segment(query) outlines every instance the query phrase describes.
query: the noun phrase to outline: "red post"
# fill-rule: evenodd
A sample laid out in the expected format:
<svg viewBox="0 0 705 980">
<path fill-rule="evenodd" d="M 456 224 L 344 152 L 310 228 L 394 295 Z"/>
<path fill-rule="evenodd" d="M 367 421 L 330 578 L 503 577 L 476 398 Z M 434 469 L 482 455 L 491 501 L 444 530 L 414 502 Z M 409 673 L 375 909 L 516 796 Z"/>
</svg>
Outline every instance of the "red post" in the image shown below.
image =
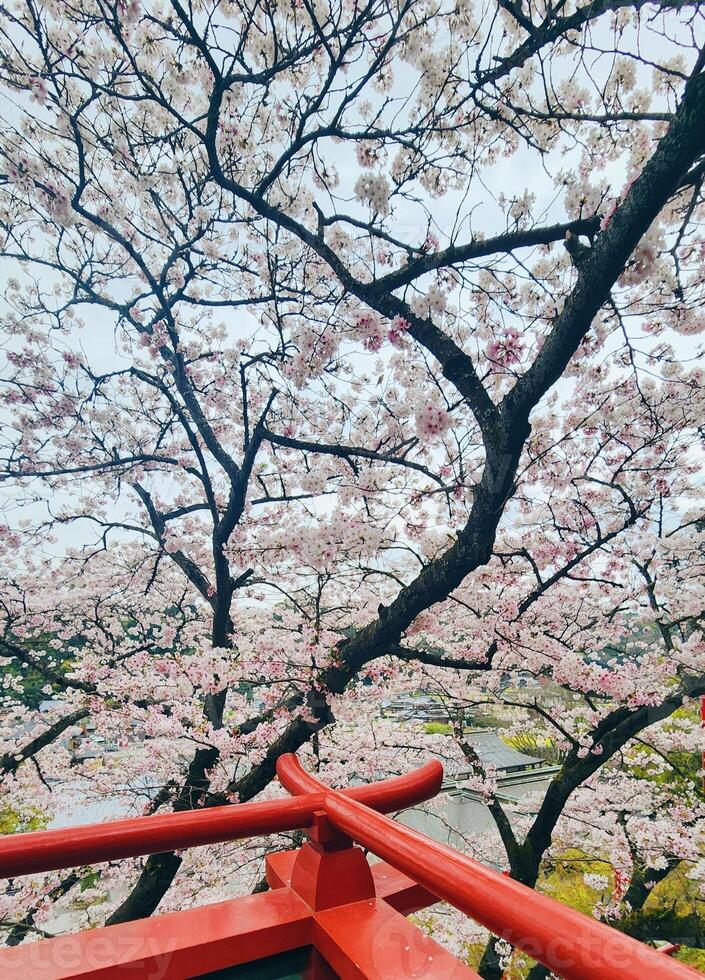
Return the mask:
<svg viewBox="0 0 705 980">
<path fill-rule="evenodd" d="M 652 976 L 665 980 L 698 976 L 695 971 L 660 954 L 655 950 L 607 926 L 521 884 L 407 827 L 376 814 L 347 795 L 329 791 L 324 800 L 325 810 L 333 824 L 434 894 L 530 955 L 567 980 L 623 980 L 628 977 L 638 980 Z M 277 768 L 280 781 L 291 792 L 310 792 L 323 789 L 323 784 L 303 770 L 295 755 L 280 757 Z"/>
<path fill-rule="evenodd" d="M 375 897 L 375 886 L 370 866 L 362 849 L 354 845 L 352 840 L 335 829 L 322 811 L 313 815 L 313 826 L 306 832 L 310 840 L 299 850 L 292 869 L 290 887 L 314 910 L 326 909 Z"/>
</svg>

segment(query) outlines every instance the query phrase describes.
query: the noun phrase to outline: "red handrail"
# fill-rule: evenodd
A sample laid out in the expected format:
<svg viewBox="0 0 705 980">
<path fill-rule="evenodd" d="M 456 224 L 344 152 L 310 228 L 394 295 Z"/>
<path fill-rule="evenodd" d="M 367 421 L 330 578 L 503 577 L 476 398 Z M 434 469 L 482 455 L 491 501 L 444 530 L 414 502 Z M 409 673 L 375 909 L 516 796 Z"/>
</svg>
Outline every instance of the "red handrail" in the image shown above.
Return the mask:
<svg viewBox="0 0 705 980">
<path fill-rule="evenodd" d="M 65 829 L 41 831 L 0 837 L 0 879 L 113 860 L 305 828 L 311 825 L 313 812 L 323 809 L 323 791 L 319 791 L 295 798 L 208 808 L 199 810 L 125 819 Z M 441 763 L 431 762 L 408 774 L 347 791 L 364 800 L 367 806 L 387 813 L 430 798 L 438 792 L 443 774 Z"/>
<path fill-rule="evenodd" d="M 443 766 L 439 761 L 433 760 L 412 772 L 373 783 L 350 787 L 338 791 L 347 797 L 381 812 L 387 813 L 403 809 L 433 797 L 439 792 L 443 779 Z M 276 766 L 277 777 L 282 786 L 293 795 L 298 796 L 305 794 L 328 792 L 330 788 L 306 771 L 294 753 L 288 753 L 279 757 Z"/>
<path fill-rule="evenodd" d="M 325 797 L 325 811 L 333 825 L 418 882 L 439 898 L 449 903 L 497 935 L 502 937 L 568 980 L 623 980 L 626 976 L 640 980 L 681 980 L 702 975 L 632 938 L 525 886 L 411 829 L 378 814 L 339 793 L 329 792 Z"/>
</svg>

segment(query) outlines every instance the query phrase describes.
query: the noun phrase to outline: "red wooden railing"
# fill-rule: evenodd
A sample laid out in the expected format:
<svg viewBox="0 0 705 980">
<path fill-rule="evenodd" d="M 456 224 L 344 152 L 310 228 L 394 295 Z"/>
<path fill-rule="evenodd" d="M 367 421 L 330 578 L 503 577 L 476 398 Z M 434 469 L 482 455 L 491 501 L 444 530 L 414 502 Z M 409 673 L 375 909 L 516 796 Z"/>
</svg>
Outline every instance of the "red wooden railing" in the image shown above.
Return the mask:
<svg viewBox="0 0 705 980">
<path fill-rule="evenodd" d="M 296 798 L 209 808 L 202 810 L 141 817 L 65 829 L 44 831 L 0 837 L 0 878 L 67 868 L 104 861 L 137 856 L 307 828 L 311 825 L 313 812 L 323 809 L 326 787 L 318 783 L 315 792 Z M 431 798 L 437 794 L 443 780 L 443 766 L 434 760 L 411 773 L 381 782 L 342 790 L 343 794 L 383 813 L 394 812 Z"/>
<path fill-rule="evenodd" d="M 277 776 L 294 798 L 126 820 L 80 828 L 10 836 L 0 839 L 0 878 L 298 829 L 304 830 L 310 839 L 301 849 L 269 855 L 266 874 L 272 891 L 217 904 L 0 950 L 0 978 L 31 980 L 115 980 L 142 977 L 164 980 L 192 977 L 302 947 L 310 949 L 307 977 L 389 980 L 417 977 L 427 980 L 464 980 L 478 975 L 411 925 L 403 915 L 444 900 L 568 980 L 681 980 L 702 975 L 649 947 L 384 816 L 432 797 L 441 788 L 442 766 L 433 762 L 410 774 L 365 786 L 333 792 L 303 770 L 295 755 L 280 758 Z M 384 860 L 370 866 L 359 843 Z"/>
</svg>

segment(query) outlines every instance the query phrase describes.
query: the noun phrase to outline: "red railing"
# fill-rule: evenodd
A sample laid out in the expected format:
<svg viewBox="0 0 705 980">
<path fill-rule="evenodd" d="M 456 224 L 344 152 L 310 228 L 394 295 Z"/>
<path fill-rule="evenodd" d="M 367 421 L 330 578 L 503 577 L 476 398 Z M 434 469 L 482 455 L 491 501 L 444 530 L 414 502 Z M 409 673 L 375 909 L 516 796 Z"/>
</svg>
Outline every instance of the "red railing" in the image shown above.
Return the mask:
<svg viewBox="0 0 705 980">
<path fill-rule="evenodd" d="M 319 788 L 312 793 L 296 798 L 134 818 L 59 830 L 43 831 L 0 837 L 0 879 L 123 858 L 140 856 L 311 827 L 313 812 L 323 809 L 326 787 L 317 784 Z M 443 766 L 434 760 L 413 772 L 377 783 L 343 790 L 343 794 L 384 813 L 393 812 L 422 802 L 436 795 L 442 783 Z"/>
<path fill-rule="evenodd" d="M 402 915 L 442 899 L 568 980 L 684 980 L 701 974 L 604 924 L 571 909 L 383 815 L 422 802 L 439 792 L 443 768 L 435 762 L 405 776 L 343 791 L 331 791 L 303 769 L 295 756 L 287 755 L 276 766 L 280 782 L 295 798 L 127 820 L 81 828 L 10 836 L 0 840 L 0 876 L 6 877 L 303 828 L 311 840 L 297 851 L 280 852 L 267 858 L 270 892 L 196 909 L 0 951 L 0 977 L 42 980 L 136 977 L 185 978 L 303 946 L 312 948 L 307 976 L 400 980 L 413 976 L 434 980 L 473 978 L 476 974 L 414 928 Z M 66 969 L 59 962 L 73 939 L 76 965 Z M 384 860 L 370 867 L 357 842 Z M 101 942 L 105 951 L 92 963 Z"/>
</svg>

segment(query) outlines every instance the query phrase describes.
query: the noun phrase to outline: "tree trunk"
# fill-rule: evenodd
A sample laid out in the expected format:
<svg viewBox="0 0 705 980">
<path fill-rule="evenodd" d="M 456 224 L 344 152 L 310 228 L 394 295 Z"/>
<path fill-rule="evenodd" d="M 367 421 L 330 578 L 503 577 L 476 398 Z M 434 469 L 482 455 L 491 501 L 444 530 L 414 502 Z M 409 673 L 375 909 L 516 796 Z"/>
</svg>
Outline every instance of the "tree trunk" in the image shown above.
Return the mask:
<svg viewBox="0 0 705 980">
<path fill-rule="evenodd" d="M 111 925 L 146 917 L 153 913 L 171 885 L 183 859 L 170 851 L 150 856 L 129 895 L 107 919 L 106 924 Z M 198 748 L 194 756 L 174 807 L 175 813 L 193 809 L 204 800 L 211 783 L 206 775 L 219 758 L 217 749 Z M 225 704 L 225 691 L 213 696 L 209 695 L 207 708 L 221 719 Z"/>
</svg>

